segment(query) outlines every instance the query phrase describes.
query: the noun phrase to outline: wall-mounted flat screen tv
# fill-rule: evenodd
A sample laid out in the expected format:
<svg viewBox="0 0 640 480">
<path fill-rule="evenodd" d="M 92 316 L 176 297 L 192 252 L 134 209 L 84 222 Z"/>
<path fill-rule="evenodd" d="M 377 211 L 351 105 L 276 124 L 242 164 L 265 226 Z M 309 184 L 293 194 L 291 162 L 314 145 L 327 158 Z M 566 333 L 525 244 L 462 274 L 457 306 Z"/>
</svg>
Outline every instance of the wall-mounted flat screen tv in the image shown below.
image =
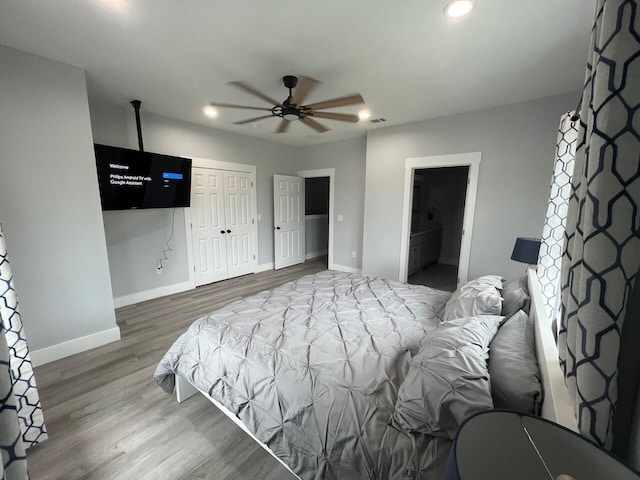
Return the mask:
<svg viewBox="0 0 640 480">
<path fill-rule="evenodd" d="M 190 207 L 191 172 L 192 160 L 184 158 L 127 149 L 104 145 L 94 144 L 102 210 L 113 210 Z"/>
</svg>

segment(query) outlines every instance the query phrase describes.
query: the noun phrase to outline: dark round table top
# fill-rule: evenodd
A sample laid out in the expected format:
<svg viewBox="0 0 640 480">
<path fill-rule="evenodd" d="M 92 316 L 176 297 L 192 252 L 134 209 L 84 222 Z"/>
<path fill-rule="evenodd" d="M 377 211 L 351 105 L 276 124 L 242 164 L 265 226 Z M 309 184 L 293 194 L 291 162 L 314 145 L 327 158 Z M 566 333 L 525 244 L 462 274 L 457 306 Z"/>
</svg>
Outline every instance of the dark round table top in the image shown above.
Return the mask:
<svg viewBox="0 0 640 480">
<path fill-rule="evenodd" d="M 480 413 L 468 418 L 459 429 L 451 451 L 444 480 L 572 480 L 619 480 L 639 480 L 640 476 L 608 453 L 584 437 L 559 425 L 541 418 L 515 412 L 495 410 Z"/>
</svg>

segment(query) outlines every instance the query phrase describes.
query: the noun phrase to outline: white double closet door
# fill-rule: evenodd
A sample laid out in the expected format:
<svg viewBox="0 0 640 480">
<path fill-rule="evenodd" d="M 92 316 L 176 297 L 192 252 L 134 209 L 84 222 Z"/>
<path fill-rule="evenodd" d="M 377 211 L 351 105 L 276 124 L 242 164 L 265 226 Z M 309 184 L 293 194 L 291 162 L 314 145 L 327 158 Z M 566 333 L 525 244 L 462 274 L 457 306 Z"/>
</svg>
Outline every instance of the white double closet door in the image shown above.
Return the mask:
<svg viewBox="0 0 640 480">
<path fill-rule="evenodd" d="M 250 173 L 194 167 L 192 171 L 191 202 L 191 220 L 196 286 L 202 285 L 255 272 L 254 237 L 254 221 L 252 210 L 254 192 Z"/>
</svg>

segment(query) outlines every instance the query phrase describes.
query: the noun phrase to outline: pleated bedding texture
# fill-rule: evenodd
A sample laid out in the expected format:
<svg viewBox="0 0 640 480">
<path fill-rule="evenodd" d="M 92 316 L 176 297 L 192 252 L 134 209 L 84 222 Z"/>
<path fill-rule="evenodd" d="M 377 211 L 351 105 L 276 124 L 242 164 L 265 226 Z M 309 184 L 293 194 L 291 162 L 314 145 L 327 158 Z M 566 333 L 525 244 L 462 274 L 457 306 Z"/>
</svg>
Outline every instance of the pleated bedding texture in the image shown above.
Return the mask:
<svg viewBox="0 0 640 480">
<path fill-rule="evenodd" d="M 224 405 L 302 479 L 441 479 L 451 440 L 426 435 L 405 433 L 392 425 L 398 391 L 407 373 L 412 355 L 416 354 L 421 344 L 441 323 L 445 305 L 451 294 L 428 287 L 333 271 L 323 271 L 234 302 L 196 321 L 173 345 L 161 361 L 155 373 L 155 381 L 169 394 L 174 390 L 174 374 L 180 375 Z"/>
</svg>

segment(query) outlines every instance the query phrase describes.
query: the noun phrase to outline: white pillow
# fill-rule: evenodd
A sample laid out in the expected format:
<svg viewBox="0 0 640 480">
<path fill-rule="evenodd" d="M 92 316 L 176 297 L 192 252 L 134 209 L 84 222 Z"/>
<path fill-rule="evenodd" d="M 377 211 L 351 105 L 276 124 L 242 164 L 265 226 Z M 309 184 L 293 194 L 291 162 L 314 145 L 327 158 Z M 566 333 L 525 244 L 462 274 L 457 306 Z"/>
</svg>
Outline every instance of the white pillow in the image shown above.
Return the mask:
<svg viewBox="0 0 640 480">
<path fill-rule="evenodd" d="M 503 289 L 504 279 L 503 277 L 496 275 L 485 275 L 469 281 L 461 287 L 471 288 L 475 288 L 479 286 L 484 286 L 489 285 L 501 290 Z"/>
<path fill-rule="evenodd" d="M 458 318 L 462 318 L 480 315 L 500 315 L 502 310 L 502 298 L 500 293 L 503 281 L 502 277 L 494 275 L 486 275 L 470 281 L 458 288 L 452 295 L 445 307 L 443 321 L 449 321 Z"/>
</svg>

